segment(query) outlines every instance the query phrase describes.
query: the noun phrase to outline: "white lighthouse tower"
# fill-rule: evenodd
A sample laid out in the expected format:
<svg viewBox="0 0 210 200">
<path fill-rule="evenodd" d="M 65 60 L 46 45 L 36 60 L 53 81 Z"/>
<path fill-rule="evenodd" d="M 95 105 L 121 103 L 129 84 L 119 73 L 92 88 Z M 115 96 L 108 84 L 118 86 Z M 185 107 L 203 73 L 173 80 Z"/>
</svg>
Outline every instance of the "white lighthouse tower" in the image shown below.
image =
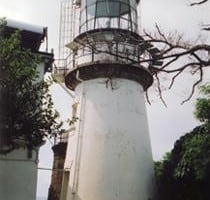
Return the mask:
<svg viewBox="0 0 210 200">
<path fill-rule="evenodd" d="M 148 62 L 141 62 L 147 58 L 158 56 L 158 50 L 144 40 L 138 33 L 138 23 L 137 6 L 140 0 L 81 0 L 81 2 L 76 1 L 75 4 L 79 12 L 80 18 L 79 23 L 75 23 L 76 31 L 78 26 L 78 33 L 67 46 L 73 51 L 69 62 L 65 80 L 66 86 L 71 90 L 75 91 L 75 97 L 73 107 L 72 120 L 73 124 L 69 136 L 64 169 L 64 175 L 60 199 L 63 200 L 150 200 L 154 199 L 155 185 L 153 163 L 145 106 L 144 95 L 144 91 L 152 84 L 153 79 L 148 67 L 152 65 L 159 65 L 162 63 Z"/>
</svg>

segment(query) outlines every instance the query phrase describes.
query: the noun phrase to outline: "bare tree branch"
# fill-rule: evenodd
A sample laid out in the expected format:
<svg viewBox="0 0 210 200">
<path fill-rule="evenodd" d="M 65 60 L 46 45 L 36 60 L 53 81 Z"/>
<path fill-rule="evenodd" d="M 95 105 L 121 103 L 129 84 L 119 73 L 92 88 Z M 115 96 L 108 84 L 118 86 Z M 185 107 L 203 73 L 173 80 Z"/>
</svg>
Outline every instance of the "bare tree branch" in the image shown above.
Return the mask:
<svg viewBox="0 0 210 200">
<path fill-rule="evenodd" d="M 196 86 L 200 83 L 202 82 L 203 78 L 203 72 L 202 67 L 199 68 L 200 76 L 199 74 L 199 79 L 193 84 L 191 92 L 188 98 L 181 102 L 183 103 L 180 104 L 183 104 L 191 99 L 195 91 Z"/>
<path fill-rule="evenodd" d="M 208 56 L 203 56 L 204 54 L 208 54 L 210 51 L 210 45 L 204 44 L 190 44 L 189 42 L 183 41 L 182 36 L 173 34 L 169 34 L 167 35 L 163 33 L 158 25 L 156 24 L 157 31 L 154 35 L 145 31 L 144 32 L 144 39 L 143 44 L 148 44 L 146 43 L 152 44 L 156 47 L 160 49 L 160 53 L 155 56 L 141 59 L 138 64 L 148 63 L 152 63 L 155 61 L 164 61 L 164 64 L 161 66 L 149 65 L 149 69 L 157 83 L 156 87 L 160 98 L 164 105 L 166 106 L 166 103 L 162 94 L 162 90 L 161 85 L 160 75 L 164 73 L 166 77 L 168 73 L 173 75 L 172 76 L 168 89 L 171 89 L 175 82 L 176 78 L 182 74 L 186 69 L 190 69 L 192 75 L 196 74 L 197 71 L 199 71 L 199 79 L 195 78 L 195 82 L 193 83 L 191 92 L 188 98 L 185 99 L 182 103 L 189 101 L 194 93 L 196 86 L 202 81 L 203 77 L 203 71 L 205 67 L 210 66 L 210 61 Z M 97 54 L 101 53 L 105 53 L 113 56 L 117 56 L 115 52 L 111 50 L 111 44 L 108 50 L 98 50 L 93 42 L 89 41 L 89 48 Z M 137 64 L 137 61 L 127 55 L 126 59 L 133 64 Z M 141 47 L 142 43 L 142 39 L 141 41 L 134 38 L 134 42 Z M 125 58 L 125 55 L 121 54 L 117 54 L 118 58 Z M 148 103 L 151 103 L 148 96 L 148 92 L 146 92 L 146 98 Z M 121 33 L 121 37 L 126 40 L 127 36 Z M 179 64 L 177 67 L 177 62 Z"/>
<path fill-rule="evenodd" d="M 190 6 L 200 5 L 205 3 L 209 0 L 203 0 L 201 1 L 195 2 L 190 4 Z"/>
<path fill-rule="evenodd" d="M 99 54 L 103 53 L 108 55 L 107 57 L 111 56 L 116 57 L 121 61 L 125 60 L 127 62 L 132 65 L 139 65 L 145 67 L 151 74 L 155 80 L 153 86 L 157 89 L 159 97 L 165 106 L 167 106 L 162 93 L 165 88 L 170 89 L 173 87 L 178 77 L 182 75 L 185 72 L 191 73 L 194 81 L 191 86 L 191 91 L 189 95 L 182 103 L 190 100 L 194 93 L 196 87 L 203 79 L 203 75 L 205 68 L 210 66 L 210 45 L 201 43 L 199 43 L 199 40 L 189 42 L 183 39 L 183 35 L 176 33 L 164 33 L 158 25 L 155 25 L 156 31 L 153 33 L 148 32 L 145 30 L 143 30 L 143 34 L 139 37 L 133 36 L 132 34 L 128 35 L 123 32 L 117 32 L 116 34 L 120 39 L 119 41 L 123 44 L 134 44 L 136 49 L 140 50 L 137 55 L 133 52 L 129 52 L 129 49 L 124 48 L 126 51 L 122 52 L 118 52 L 119 49 L 113 48 L 114 42 L 117 42 L 112 40 L 102 41 L 106 43 L 105 48 L 98 47 L 96 42 L 91 36 L 87 34 L 86 42 L 79 40 L 75 41 L 78 45 L 80 49 L 85 49 L 89 48 L 90 52 L 94 54 Z M 151 103 L 148 95 L 148 91 L 146 91 L 146 98 L 148 103 Z M 167 84 L 163 82 L 165 77 L 167 77 Z M 138 60 L 133 57 L 139 57 Z M 78 48 L 75 52 L 77 56 L 77 53 Z"/>
<path fill-rule="evenodd" d="M 155 78 L 157 82 L 157 87 L 160 99 L 164 105 L 166 108 L 167 106 L 167 105 L 162 95 L 162 88 L 161 90 L 160 80 L 157 74 L 155 74 Z"/>
<path fill-rule="evenodd" d="M 169 86 L 169 89 L 171 89 L 173 85 L 175 80 L 183 71 L 184 70 L 181 70 L 177 72 L 172 78 L 171 82 Z"/>
</svg>

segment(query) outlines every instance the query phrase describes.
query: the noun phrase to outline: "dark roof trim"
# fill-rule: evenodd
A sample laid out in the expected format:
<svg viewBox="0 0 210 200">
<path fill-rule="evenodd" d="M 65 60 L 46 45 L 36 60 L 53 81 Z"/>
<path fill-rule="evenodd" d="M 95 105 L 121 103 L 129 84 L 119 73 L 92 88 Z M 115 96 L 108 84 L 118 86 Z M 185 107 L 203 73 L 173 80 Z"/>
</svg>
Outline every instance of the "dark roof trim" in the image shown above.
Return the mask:
<svg viewBox="0 0 210 200">
<path fill-rule="evenodd" d="M 37 52 L 39 49 L 45 37 L 47 37 L 47 28 L 45 27 L 36 26 L 27 24 L 25 23 L 19 22 L 12 20 L 7 20 L 7 23 L 5 28 L 4 35 L 5 37 L 9 37 L 12 34 L 17 30 L 20 30 L 21 34 L 21 43 L 22 47 L 26 49 L 30 49 L 33 52 Z"/>
</svg>

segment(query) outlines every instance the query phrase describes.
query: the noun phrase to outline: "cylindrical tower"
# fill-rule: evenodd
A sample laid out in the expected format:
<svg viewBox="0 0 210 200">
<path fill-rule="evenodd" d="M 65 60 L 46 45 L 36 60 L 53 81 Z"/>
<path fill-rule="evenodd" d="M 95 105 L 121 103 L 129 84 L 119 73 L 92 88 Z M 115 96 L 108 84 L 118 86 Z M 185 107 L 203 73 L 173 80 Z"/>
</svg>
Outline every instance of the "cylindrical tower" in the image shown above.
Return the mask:
<svg viewBox="0 0 210 200">
<path fill-rule="evenodd" d="M 158 50 L 147 42 L 138 34 L 137 11 L 138 0 L 81 0 L 80 9 L 80 13 L 79 34 L 67 46 L 72 49 L 72 65 L 65 78 L 66 86 L 70 89 L 75 91 L 75 108 L 73 112 L 73 119 L 78 119 L 73 125 L 76 129 L 69 136 L 65 165 L 70 171 L 64 179 L 69 181 L 64 181 L 63 190 L 61 197 L 62 200 L 69 200 L 71 199 L 80 200 L 146 200 L 153 199 L 155 186 L 154 183 L 154 171 L 144 98 L 144 91 L 152 84 L 153 79 L 148 67 L 154 64 L 158 65 L 161 63 L 149 62 L 141 62 L 147 58 L 150 60 L 151 57 L 158 56 Z"/>
</svg>

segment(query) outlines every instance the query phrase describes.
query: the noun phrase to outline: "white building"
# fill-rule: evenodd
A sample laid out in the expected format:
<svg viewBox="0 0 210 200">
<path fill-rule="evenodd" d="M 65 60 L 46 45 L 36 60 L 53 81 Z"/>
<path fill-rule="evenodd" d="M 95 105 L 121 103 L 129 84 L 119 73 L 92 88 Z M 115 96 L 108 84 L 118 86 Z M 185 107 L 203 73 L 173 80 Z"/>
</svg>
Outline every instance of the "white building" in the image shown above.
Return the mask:
<svg viewBox="0 0 210 200">
<path fill-rule="evenodd" d="M 0 149 L 0 200 L 36 200 L 37 171 L 38 161 L 38 156 L 39 146 L 36 150 L 32 150 L 32 154 L 29 156 L 24 140 L 20 138 L 16 140 L 16 148 L 10 151 L 10 145 L 4 143 L 3 139 L 1 134 Z M 39 51 L 42 41 L 47 37 L 46 32 L 46 28 L 42 27 L 34 26 L 12 20 L 8 20 L 4 32 L 4 36 L 8 37 L 18 29 L 21 31 L 21 46 L 26 49 L 29 49 L 36 54 L 38 54 L 42 57 L 42 61 L 39 66 L 36 67 L 39 72 L 39 76 L 38 81 L 43 79 L 44 74 L 49 68 L 50 70 L 53 60 L 53 54 Z"/>
</svg>

